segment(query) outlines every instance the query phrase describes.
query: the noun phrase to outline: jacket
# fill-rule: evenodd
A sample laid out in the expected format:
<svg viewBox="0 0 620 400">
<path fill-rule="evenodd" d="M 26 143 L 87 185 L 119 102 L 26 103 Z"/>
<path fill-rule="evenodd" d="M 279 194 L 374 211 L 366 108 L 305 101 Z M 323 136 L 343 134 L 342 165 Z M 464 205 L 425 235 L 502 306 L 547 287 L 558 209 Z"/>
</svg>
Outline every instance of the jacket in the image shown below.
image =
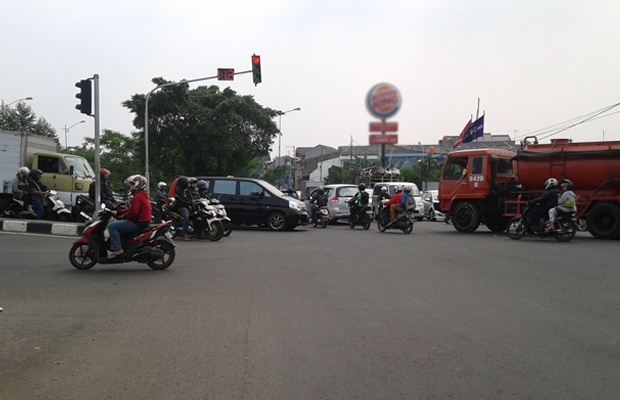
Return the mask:
<svg viewBox="0 0 620 400">
<path fill-rule="evenodd" d="M 152 207 L 146 191 L 138 190 L 133 193 L 133 196 L 130 202 L 130 207 L 119 211 L 123 218 L 123 219 L 130 220 L 136 223 L 146 224 L 150 223 L 152 216 Z"/>
</svg>

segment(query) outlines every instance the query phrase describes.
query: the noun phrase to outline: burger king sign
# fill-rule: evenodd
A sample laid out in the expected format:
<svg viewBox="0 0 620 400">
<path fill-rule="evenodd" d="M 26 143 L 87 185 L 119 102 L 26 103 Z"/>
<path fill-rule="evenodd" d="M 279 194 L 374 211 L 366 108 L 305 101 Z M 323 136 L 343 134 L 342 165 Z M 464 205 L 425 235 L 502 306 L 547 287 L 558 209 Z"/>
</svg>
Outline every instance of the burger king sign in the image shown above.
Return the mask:
<svg viewBox="0 0 620 400">
<path fill-rule="evenodd" d="M 399 91 L 394 85 L 387 83 L 380 83 L 373 86 L 368 93 L 366 99 L 366 106 L 371 115 L 381 119 L 386 119 L 393 116 L 398 112 L 401 105 L 401 96 Z"/>
</svg>

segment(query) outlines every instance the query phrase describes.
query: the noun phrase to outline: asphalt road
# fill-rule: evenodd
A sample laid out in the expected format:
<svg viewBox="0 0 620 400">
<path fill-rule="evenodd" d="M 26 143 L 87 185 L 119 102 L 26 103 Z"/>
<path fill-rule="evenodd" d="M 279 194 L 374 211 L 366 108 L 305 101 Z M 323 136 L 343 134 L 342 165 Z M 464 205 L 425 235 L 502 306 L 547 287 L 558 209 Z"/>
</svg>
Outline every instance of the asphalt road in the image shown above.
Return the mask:
<svg viewBox="0 0 620 400">
<path fill-rule="evenodd" d="M 339 225 L 324 229 L 304 228 L 285 233 L 241 229 L 218 242 L 178 242 L 177 261 L 166 271 L 151 271 L 146 265 L 96 266 L 90 271 L 75 271 L 68 262 L 68 250 L 74 238 L 0 233 L 0 353 L 0 399 L 545 399 L 617 399 L 620 392 L 620 274 L 618 241 L 600 241 L 581 233 L 570 243 L 525 238 L 517 242 L 484 230 L 471 235 L 459 234 L 443 223 L 418 222 L 412 235 L 395 232 L 379 233 L 374 224 L 370 231 Z"/>
</svg>

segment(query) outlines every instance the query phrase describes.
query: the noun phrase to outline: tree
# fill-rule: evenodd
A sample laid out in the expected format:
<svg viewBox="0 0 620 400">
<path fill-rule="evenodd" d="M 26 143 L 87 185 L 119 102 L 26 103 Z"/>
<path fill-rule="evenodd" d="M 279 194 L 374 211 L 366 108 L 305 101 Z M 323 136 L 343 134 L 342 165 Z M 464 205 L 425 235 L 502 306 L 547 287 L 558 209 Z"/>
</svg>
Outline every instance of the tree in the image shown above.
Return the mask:
<svg viewBox="0 0 620 400">
<path fill-rule="evenodd" d="M 245 169 L 253 158 L 268 156 L 269 149 L 278 131 L 273 119 L 278 113 L 274 110 L 265 108 L 256 103 L 252 96 L 239 96 L 230 88 L 221 90 L 216 86 L 202 86 L 189 91 L 187 83 L 162 88 L 149 98 L 149 167 L 153 174 L 170 179 L 179 175 L 234 175 Z M 134 126 L 139 129 L 144 129 L 144 110 L 146 95 L 137 94 L 122 104 L 136 115 L 133 122 Z M 167 83 L 163 78 L 157 78 L 152 81 L 157 85 Z M 138 137 L 143 140 L 143 130 Z"/>
<path fill-rule="evenodd" d="M 29 105 L 24 102 L 18 102 L 14 108 L 3 104 L 0 108 L 0 130 L 13 131 L 17 131 L 55 138 L 57 138 L 56 130 L 42 117 L 38 118 L 36 116 Z"/>
</svg>

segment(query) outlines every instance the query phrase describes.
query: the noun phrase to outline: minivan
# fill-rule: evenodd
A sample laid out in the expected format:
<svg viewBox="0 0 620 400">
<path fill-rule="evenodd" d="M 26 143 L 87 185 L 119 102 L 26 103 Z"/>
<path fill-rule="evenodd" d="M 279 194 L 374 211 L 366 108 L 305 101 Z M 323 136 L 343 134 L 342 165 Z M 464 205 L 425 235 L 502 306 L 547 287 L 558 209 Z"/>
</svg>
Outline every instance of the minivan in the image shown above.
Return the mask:
<svg viewBox="0 0 620 400">
<path fill-rule="evenodd" d="M 202 180 L 208 183 L 208 191 L 213 197 L 218 199 L 225 205 L 227 213 L 234 225 L 251 225 L 266 226 L 270 229 L 278 231 L 291 230 L 298 226 L 307 224 L 309 220 L 308 214 L 304 203 L 291 197 L 287 196 L 275 187 L 267 182 L 259 179 L 231 177 L 197 177 L 198 181 Z"/>
<path fill-rule="evenodd" d="M 410 186 L 412 189 L 411 195 L 415 198 L 416 208 L 414 215 L 417 221 L 422 221 L 424 217 L 424 204 L 421 197 L 420 191 L 415 183 L 405 182 L 384 182 L 380 183 L 376 183 L 373 188 L 372 203 L 372 207 L 373 215 L 376 216 L 378 207 L 378 196 L 380 193 L 383 186 L 387 187 L 389 196 L 394 195 L 396 186 L 398 186 L 402 189 L 406 186 Z"/>
</svg>

